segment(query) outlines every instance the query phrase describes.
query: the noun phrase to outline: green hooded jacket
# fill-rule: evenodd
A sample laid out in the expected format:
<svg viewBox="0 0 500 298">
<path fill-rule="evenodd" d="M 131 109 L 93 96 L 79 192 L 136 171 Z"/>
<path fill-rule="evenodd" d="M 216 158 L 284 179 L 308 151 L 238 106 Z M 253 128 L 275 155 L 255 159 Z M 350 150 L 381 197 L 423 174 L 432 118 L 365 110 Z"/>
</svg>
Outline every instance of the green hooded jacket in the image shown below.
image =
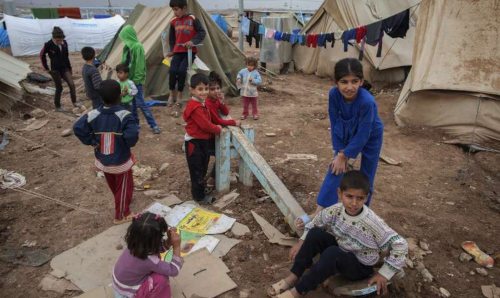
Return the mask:
<svg viewBox="0 0 500 298">
<path fill-rule="evenodd" d="M 129 79 L 133 81 L 136 85 L 140 84 L 144 84 L 146 79 L 146 62 L 145 53 L 143 45 L 139 41 L 135 30 L 131 25 L 127 25 L 119 32 L 119 37 L 125 45 L 123 51 L 121 63 L 126 63 L 130 54 L 129 67 Z"/>
</svg>

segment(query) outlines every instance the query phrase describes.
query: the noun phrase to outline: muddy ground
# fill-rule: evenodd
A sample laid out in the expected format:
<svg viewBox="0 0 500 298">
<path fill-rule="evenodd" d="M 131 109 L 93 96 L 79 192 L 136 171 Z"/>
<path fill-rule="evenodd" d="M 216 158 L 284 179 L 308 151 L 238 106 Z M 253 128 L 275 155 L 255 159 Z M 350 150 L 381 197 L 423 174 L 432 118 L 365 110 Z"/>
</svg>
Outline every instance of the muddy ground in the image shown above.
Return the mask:
<svg viewBox="0 0 500 298">
<path fill-rule="evenodd" d="M 434 130 L 426 128 L 400 128 L 394 124 L 393 113 L 401 85 L 375 87 L 380 114 L 385 124 L 384 154 L 402 162 L 401 167 L 380 163 L 371 207 L 402 235 L 427 242 L 432 252 L 424 258 L 425 267 L 436 277 L 432 283 L 424 282 L 415 269 L 406 269 L 406 278 L 391 290 L 391 297 L 435 297 L 430 286 L 446 288 L 453 297 L 481 297 L 480 286 L 500 282 L 500 271 L 498 267 L 488 270 L 488 277 L 469 273 L 479 266 L 473 262 L 461 263 L 458 258 L 462 241 L 473 240 L 488 253 L 497 253 L 500 249 L 499 201 L 500 193 L 500 163 L 498 154 L 484 152 L 470 154 L 455 146 L 444 144 L 446 137 Z M 47 247 L 55 256 L 112 226 L 113 201 L 104 179 L 97 177 L 93 167 L 93 152 L 74 137 L 61 137 L 61 131 L 72 126 L 74 119 L 64 114 L 54 112 L 50 95 L 25 99 L 30 104 L 48 111 L 49 124 L 37 131 L 17 133 L 58 153 L 59 157 L 44 149 L 25 151 L 32 144 L 14 137 L 4 151 L 0 151 L 0 168 L 16 171 L 27 177 L 26 188 L 99 212 L 94 216 L 11 191 L 0 191 L 0 246 L 5 247 L 19 247 L 27 240 L 36 242 L 36 247 Z M 254 126 L 257 148 L 306 211 L 313 211 L 317 192 L 332 156 L 327 111 L 327 94 L 332 85 L 332 80 L 299 74 L 288 74 L 272 79 L 265 77 L 268 92 L 261 92 L 259 105 L 261 119 L 243 121 Z M 251 297 L 265 297 L 265 286 L 285 276 L 290 265 L 287 260 L 288 248 L 269 244 L 249 211 L 254 210 L 285 233 L 289 232 L 279 210 L 271 200 L 257 201 L 265 194 L 256 180 L 253 188 L 247 188 L 232 183 L 231 189 L 237 188 L 241 196 L 227 208 L 238 221 L 249 226 L 253 233 L 223 257 L 238 288 L 221 297 L 239 297 L 239 291 L 248 290 Z M 185 158 L 181 150 L 184 131 L 182 118 L 171 117 L 173 108 L 156 107 L 154 114 L 164 132 L 154 136 L 141 117 L 142 129 L 139 143 L 133 150 L 140 164 L 156 167 L 169 162 L 166 172 L 150 182 L 151 188 L 174 193 L 184 200 L 190 200 L 189 181 Z M 41 291 L 37 285 L 50 268 L 48 264 L 36 268 L 0 262 L 0 297 L 75 297 L 80 292 L 67 292 L 63 295 Z M 26 126 L 20 115 L 33 109 L 23 104 L 17 104 L 10 115 L 0 117 L 0 126 L 17 130 Z M 280 162 L 287 153 L 317 154 L 318 160 Z M 137 190 L 131 209 L 138 211 L 150 204 L 153 200 Z M 232 115 L 238 117 L 242 110 L 239 98 L 228 99 Z M 76 53 L 73 57 L 75 78 L 79 78 L 80 60 Z M 40 69 L 36 57 L 25 58 L 36 71 Z M 70 107 L 69 97 L 65 88 L 63 106 Z M 265 137 L 268 132 L 276 133 L 276 137 Z M 85 98 L 82 88 L 77 96 Z M 264 261 L 264 253 L 270 258 Z"/>
</svg>

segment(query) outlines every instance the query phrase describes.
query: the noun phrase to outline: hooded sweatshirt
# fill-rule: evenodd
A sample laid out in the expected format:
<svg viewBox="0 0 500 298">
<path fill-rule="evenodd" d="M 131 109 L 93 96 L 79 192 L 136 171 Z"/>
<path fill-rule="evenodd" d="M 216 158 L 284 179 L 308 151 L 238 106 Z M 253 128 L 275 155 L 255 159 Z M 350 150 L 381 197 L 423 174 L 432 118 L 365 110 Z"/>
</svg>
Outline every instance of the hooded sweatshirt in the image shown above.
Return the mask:
<svg viewBox="0 0 500 298">
<path fill-rule="evenodd" d="M 213 137 L 212 134 L 219 134 L 221 130 L 218 126 L 212 123 L 209 111 L 203 103 L 192 97 L 187 103 L 186 107 L 183 113 L 183 118 L 186 123 L 185 129 L 187 134 L 185 138 L 186 140 L 195 139 L 202 139 L 207 140 Z"/>
<path fill-rule="evenodd" d="M 129 66 L 129 79 L 133 81 L 137 85 L 141 85 L 145 83 L 146 77 L 146 64 L 145 53 L 143 45 L 139 41 L 135 29 L 131 25 L 127 25 L 119 32 L 119 37 L 125 45 L 123 51 L 121 63 L 123 63 Z"/>
</svg>

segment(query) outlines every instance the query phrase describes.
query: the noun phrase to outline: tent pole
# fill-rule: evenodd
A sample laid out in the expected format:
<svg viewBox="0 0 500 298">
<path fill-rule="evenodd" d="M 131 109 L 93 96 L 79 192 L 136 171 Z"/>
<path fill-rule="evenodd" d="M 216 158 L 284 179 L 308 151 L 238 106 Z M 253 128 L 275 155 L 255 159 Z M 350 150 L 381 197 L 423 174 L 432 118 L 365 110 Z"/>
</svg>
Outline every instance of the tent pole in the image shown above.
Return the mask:
<svg viewBox="0 0 500 298">
<path fill-rule="evenodd" d="M 242 52 L 243 50 L 243 40 L 242 23 L 244 11 L 244 7 L 243 0 L 239 0 L 239 41 L 239 48 Z"/>
</svg>

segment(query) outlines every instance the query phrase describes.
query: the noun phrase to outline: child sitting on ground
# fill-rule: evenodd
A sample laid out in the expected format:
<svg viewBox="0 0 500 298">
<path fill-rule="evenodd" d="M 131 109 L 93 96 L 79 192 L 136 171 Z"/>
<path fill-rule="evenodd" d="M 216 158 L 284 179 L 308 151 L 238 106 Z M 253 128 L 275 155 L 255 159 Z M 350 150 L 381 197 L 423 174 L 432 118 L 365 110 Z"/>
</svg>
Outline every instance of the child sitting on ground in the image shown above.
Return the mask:
<svg viewBox="0 0 500 298">
<path fill-rule="evenodd" d="M 236 83 L 243 101 L 243 112 L 240 120 L 245 120 L 249 114 L 249 105 L 252 104 L 252 115 L 254 120 L 259 120 L 259 115 L 257 106 L 258 94 L 257 86 L 261 84 L 262 80 L 260 75 L 257 69 L 258 63 L 257 59 L 253 57 L 247 57 L 246 62 L 246 67 L 238 72 Z"/>
<path fill-rule="evenodd" d="M 83 47 L 81 51 L 82 58 L 86 61 L 82 68 L 82 78 L 84 82 L 85 89 L 87 97 L 91 100 L 92 104 L 92 108 L 95 109 L 102 105 L 102 99 L 99 93 L 99 91 L 102 80 L 101 76 L 98 70 L 94 64 L 95 54 L 95 50 L 91 47 Z"/>
<path fill-rule="evenodd" d="M 185 129 L 186 133 L 184 138 L 185 142 L 185 150 L 191 181 L 191 192 L 194 200 L 210 204 L 214 201 L 214 198 L 206 193 L 206 186 L 205 177 L 207 173 L 210 158 L 209 149 L 209 140 L 216 134 L 220 134 L 222 126 L 213 124 L 211 120 L 210 113 L 205 105 L 205 101 L 208 95 L 209 90 L 208 85 L 208 78 L 202 74 L 196 74 L 191 78 L 190 87 L 190 91 L 192 96 L 187 103 L 183 114 L 183 118 L 186 123 Z"/>
<path fill-rule="evenodd" d="M 125 238 L 128 247 L 123 251 L 113 269 L 112 284 L 115 293 L 114 297 L 121 298 L 130 297 L 139 298 L 154 297 L 171 298 L 171 291 L 169 283 L 169 276 L 174 277 L 178 275 L 183 263 L 180 253 L 180 245 L 181 239 L 175 228 L 169 229 L 168 225 L 163 217 L 147 212 L 136 215 L 128 229 Z M 171 246 L 173 249 L 173 257 L 171 262 L 165 262 L 160 259 L 160 253 L 169 249 Z"/>
<path fill-rule="evenodd" d="M 132 112 L 133 105 L 135 105 L 134 98 L 138 91 L 138 90 L 133 81 L 128 79 L 129 73 L 129 67 L 125 64 L 118 64 L 115 69 L 117 73 L 118 81 L 120 85 L 121 89 L 121 103 L 124 108 L 129 111 Z"/>
<path fill-rule="evenodd" d="M 119 224 L 130 221 L 133 215 L 129 209 L 132 198 L 134 183 L 133 185 L 132 167 L 135 163 L 135 159 L 131 152 L 131 147 L 135 146 L 138 140 L 139 131 L 137 123 L 129 111 L 125 110 L 121 105 L 121 97 L 120 84 L 114 80 L 106 80 L 101 83 L 100 94 L 103 100 L 104 106 L 92 110 L 78 119 L 75 123 L 73 128 L 75 136 L 77 136 L 83 144 L 93 146 L 95 155 L 95 165 L 99 170 L 103 171 L 107 182 L 114 195 L 115 207 L 115 214 L 114 223 Z"/>
<path fill-rule="evenodd" d="M 384 221 L 365 205 L 370 188 L 369 179 L 361 171 L 351 171 L 344 174 L 337 192 L 341 202 L 320 211 L 311 222 L 305 225 L 305 231 L 297 244 L 290 251 L 290 259 L 294 260 L 291 274 L 268 289 L 268 294 L 273 297 L 288 298 L 299 297 L 315 289 L 329 277 L 338 273 L 351 280 L 360 280 L 370 277 L 368 285 L 377 284 L 377 294 L 385 294 L 387 290 L 387 282 L 404 267 L 408 248 L 406 240 L 387 225 Z M 384 259 L 384 265 L 373 275 L 373 266 L 379 261 L 381 251 L 389 250 L 389 256 Z M 319 260 L 313 264 L 313 259 L 317 254 L 321 254 Z"/>
<path fill-rule="evenodd" d="M 205 103 L 206 108 L 209 110 L 212 122 L 217 125 L 226 126 L 240 126 L 240 122 L 232 119 L 224 119 L 220 116 L 228 116 L 229 112 L 228 108 L 224 102 L 224 94 L 221 89 L 222 81 L 218 74 L 213 70 L 209 75 L 209 90 L 207 99 Z M 210 176 L 207 182 L 207 188 L 213 188 L 215 180 L 215 163 L 210 173 Z M 210 155 L 215 157 L 215 137 L 210 139 Z"/>
</svg>

